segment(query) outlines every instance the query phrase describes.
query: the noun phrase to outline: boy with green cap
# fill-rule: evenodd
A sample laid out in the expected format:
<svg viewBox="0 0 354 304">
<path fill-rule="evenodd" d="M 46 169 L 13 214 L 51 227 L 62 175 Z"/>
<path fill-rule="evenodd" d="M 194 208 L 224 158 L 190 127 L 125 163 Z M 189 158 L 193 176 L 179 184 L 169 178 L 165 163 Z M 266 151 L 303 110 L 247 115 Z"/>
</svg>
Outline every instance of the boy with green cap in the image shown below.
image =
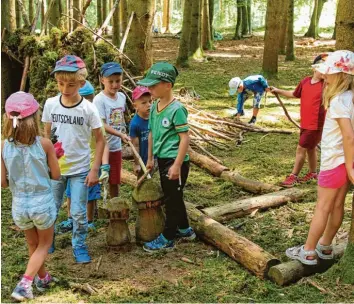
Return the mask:
<svg viewBox="0 0 354 304">
<path fill-rule="evenodd" d="M 175 237 L 187 240 L 193 240 L 196 236 L 193 230 L 189 225 L 185 206 L 183 198 L 183 191 L 189 172 L 189 156 L 187 152 L 190 140 L 188 132 L 189 129 L 187 119 L 188 113 L 184 106 L 176 99 L 173 96 L 173 88 L 178 72 L 174 66 L 166 62 L 158 62 L 151 67 L 145 78 L 138 82 L 139 85 L 148 87 L 153 98 L 158 100 L 151 107 L 149 119 L 149 142 L 147 169 L 152 169 L 154 166 L 154 156 L 157 157 L 161 183 L 164 194 L 164 199 L 166 210 L 166 221 L 164 231 L 154 240 L 144 244 L 143 249 L 149 252 L 157 252 L 161 250 L 169 250 L 174 248 L 174 241 Z"/>
</svg>

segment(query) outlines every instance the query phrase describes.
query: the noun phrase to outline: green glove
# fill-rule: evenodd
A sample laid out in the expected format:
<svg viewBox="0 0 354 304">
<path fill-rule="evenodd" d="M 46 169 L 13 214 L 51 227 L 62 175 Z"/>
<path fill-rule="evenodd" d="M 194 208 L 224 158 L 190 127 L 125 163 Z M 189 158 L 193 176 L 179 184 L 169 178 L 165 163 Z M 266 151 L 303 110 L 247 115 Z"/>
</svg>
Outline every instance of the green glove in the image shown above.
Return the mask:
<svg viewBox="0 0 354 304">
<path fill-rule="evenodd" d="M 109 178 L 110 165 L 103 165 L 99 168 L 101 169 L 101 174 L 99 178 L 99 182 L 102 183 L 107 183 Z"/>
</svg>

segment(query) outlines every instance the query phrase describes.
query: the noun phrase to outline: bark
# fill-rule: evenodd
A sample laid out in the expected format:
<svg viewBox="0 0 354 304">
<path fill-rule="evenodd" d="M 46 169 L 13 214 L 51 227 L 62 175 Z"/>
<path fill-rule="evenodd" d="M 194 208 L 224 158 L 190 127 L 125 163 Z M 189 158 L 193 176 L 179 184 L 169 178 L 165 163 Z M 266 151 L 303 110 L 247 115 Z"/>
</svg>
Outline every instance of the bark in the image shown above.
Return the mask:
<svg viewBox="0 0 354 304">
<path fill-rule="evenodd" d="M 189 65 L 188 61 L 189 53 L 190 30 L 191 26 L 192 10 L 192 1 L 194 0 L 185 0 L 184 2 L 183 21 L 182 28 L 182 32 L 179 46 L 179 50 L 176 65 L 180 67 L 188 67 Z"/>
<path fill-rule="evenodd" d="M 312 275 L 316 273 L 320 273 L 324 272 L 330 268 L 334 264 L 334 260 L 323 260 L 319 259 L 319 263 L 314 266 L 307 266 L 296 260 L 284 263 L 271 267 L 269 271 L 268 276 L 271 280 L 281 286 L 286 285 L 290 283 L 295 282 L 304 277 Z M 342 256 L 345 249 L 346 244 L 342 243 L 334 246 L 334 253 L 336 259 Z"/>
<path fill-rule="evenodd" d="M 210 29 L 212 42 L 214 39 L 214 31 L 213 27 L 214 11 L 214 0 L 209 0 L 209 13 Z"/>
<path fill-rule="evenodd" d="M 135 175 L 132 173 L 124 169 L 122 169 L 121 172 L 121 182 L 124 184 L 131 185 L 129 186 L 136 187 L 137 183 L 137 179 Z"/>
<path fill-rule="evenodd" d="M 165 29 L 165 33 L 170 33 L 170 0 L 164 0 L 163 9 L 163 26 Z"/>
<path fill-rule="evenodd" d="M 53 26 L 58 28 L 61 15 L 60 17 L 60 1 L 54 1 L 50 9 L 48 21 L 49 21 L 48 26 L 48 27 L 50 30 Z M 46 0 L 47 1 L 48 9 L 51 1 L 52 0 Z M 78 20 L 82 19 L 80 18 L 81 19 L 76 19 Z"/>
<path fill-rule="evenodd" d="M 188 152 L 191 161 L 199 167 L 200 167 L 206 170 L 213 175 L 217 177 L 220 177 L 222 172 L 226 171 L 224 170 L 229 170 L 228 168 L 220 164 L 213 160 L 208 157 L 198 153 L 191 149 L 189 149 Z"/>
<path fill-rule="evenodd" d="M 115 11 L 112 18 L 113 27 L 112 38 L 112 43 L 118 47 L 119 47 L 120 43 L 120 6 L 118 6 Z"/>
<path fill-rule="evenodd" d="M 300 200 L 307 193 L 300 189 L 293 188 L 267 194 L 261 196 L 248 198 L 246 199 L 233 201 L 233 202 L 217 206 L 211 207 L 206 208 L 202 210 L 205 214 L 209 216 L 215 220 L 220 222 L 224 222 L 234 218 L 244 217 L 245 216 L 252 213 L 255 209 L 263 210 L 280 206 L 287 203 L 291 201 L 292 202 Z"/>
<path fill-rule="evenodd" d="M 267 0 L 266 22 L 265 27 L 263 62 L 262 68 L 264 76 L 270 78 L 276 75 L 278 71 L 278 61 L 280 32 L 282 21 L 282 19 L 278 17 L 283 13 L 283 1 L 279 0 Z"/>
<path fill-rule="evenodd" d="M 284 11 L 282 15 L 281 16 L 282 20 L 281 29 L 280 28 L 281 34 L 279 42 L 279 54 L 284 55 L 285 55 L 286 51 L 287 33 L 288 15 L 287 17 L 288 11 L 289 0 L 284 0 Z"/>
<path fill-rule="evenodd" d="M 15 1 L 16 18 L 16 26 L 17 28 L 21 28 L 22 24 L 22 18 L 21 14 L 22 15 L 20 6 L 18 2 L 19 1 Z"/>
<path fill-rule="evenodd" d="M 319 22 L 323 7 L 324 3 L 328 1 L 329 0 L 315 0 L 314 5 L 313 13 L 311 19 L 310 25 L 307 32 L 306 32 L 304 36 L 307 37 L 318 38 L 319 36 L 318 34 Z"/>
<path fill-rule="evenodd" d="M 34 0 L 28 0 L 28 10 L 29 18 L 29 22 L 32 23 L 34 16 Z"/>
<path fill-rule="evenodd" d="M 337 4 L 336 16 L 334 29 L 332 37 L 333 40 L 337 39 L 336 38 L 336 32 L 338 20 L 338 6 Z"/>
<path fill-rule="evenodd" d="M 241 38 L 241 34 L 242 16 L 242 0 L 237 0 L 237 19 L 235 33 L 233 39 L 238 40 L 242 39 Z"/>
<path fill-rule="evenodd" d="M 4 28 L 5 26 L 8 31 L 12 32 L 16 30 L 16 0 L 10 0 L 6 1 L 3 1 L 1 4 L 2 11 L 1 18 L 1 22 L 5 25 L 1 27 Z"/>
<path fill-rule="evenodd" d="M 78 21 L 81 20 L 81 13 L 80 15 L 81 9 L 81 0 L 72 0 L 73 12 L 73 18 Z M 72 30 L 74 30 L 78 27 L 78 23 L 74 22 L 72 24 Z"/>
<path fill-rule="evenodd" d="M 96 5 L 97 15 L 97 25 L 95 25 L 99 28 L 100 28 L 103 22 L 102 17 L 102 0 L 95 0 L 97 1 Z"/>
<path fill-rule="evenodd" d="M 248 20 L 247 5 L 246 1 L 248 0 L 243 0 L 242 9 L 242 35 L 247 35 L 248 33 Z"/>
<path fill-rule="evenodd" d="M 339 0 L 338 4 L 337 13 L 338 19 L 336 23 L 337 24 L 336 28 L 336 49 L 338 50 L 342 49 L 343 50 L 349 50 L 354 51 L 354 8 L 353 10 L 354 4 L 354 0 Z"/>
<path fill-rule="evenodd" d="M 200 41 L 201 43 L 200 22 L 201 11 L 200 8 L 201 0 L 193 0 L 192 3 L 192 10 L 191 27 L 190 40 L 189 55 L 195 59 L 200 59 L 204 56 L 202 51 Z"/>
<path fill-rule="evenodd" d="M 213 46 L 212 45 L 210 22 L 209 5 L 209 0 L 203 0 L 203 10 L 202 37 L 202 45 L 204 50 L 208 50 L 212 49 Z"/>
<path fill-rule="evenodd" d="M 287 36 L 286 55 L 285 60 L 288 61 L 294 61 L 295 59 L 294 39 L 294 0 L 289 0 L 288 16 L 287 31 Z"/>
<path fill-rule="evenodd" d="M 247 17 L 248 21 L 248 31 L 251 36 L 252 33 L 252 15 L 251 10 L 252 4 L 252 0 L 247 0 L 247 9 L 248 19 Z"/>
<path fill-rule="evenodd" d="M 197 209 L 190 203 L 186 203 L 186 206 L 191 226 L 199 237 L 221 250 L 257 276 L 261 278 L 265 278 L 270 267 L 279 264 L 280 261 L 257 245 L 240 235 L 207 216 Z"/>
<path fill-rule="evenodd" d="M 133 74 L 141 74 L 145 71 L 151 66 L 153 61 L 152 42 L 152 28 L 154 8 L 154 0 L 142 0 L 140 1 L 134 1 L 128 2 L 128 9 L 129 15 L 133 12 L 135 12 L 133 21 L 130 30 L 129 36 L 127 42 L 126 52 L 128 57 L 136 64 L 132 69 Z"/>
<path fill-rule="evenodd" d="M 128 15 L 127 0 L 121 0 L 120 3 L 120 12 L 121 28 L 121 32 L 124 33 L 125 33 L 127 27 L 128 21 L 129 16 Z"/>
</svg>

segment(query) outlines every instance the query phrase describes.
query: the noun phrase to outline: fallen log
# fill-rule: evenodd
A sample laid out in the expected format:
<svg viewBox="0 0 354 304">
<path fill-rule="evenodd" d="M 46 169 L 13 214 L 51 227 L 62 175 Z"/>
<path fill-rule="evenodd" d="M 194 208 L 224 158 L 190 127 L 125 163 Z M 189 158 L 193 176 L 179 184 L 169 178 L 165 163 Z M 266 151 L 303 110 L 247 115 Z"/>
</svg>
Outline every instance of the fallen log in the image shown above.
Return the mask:
<svg viewBox="0 0 354 304">
<path fill-rule="evenodd" d="M 215 246 L 224 252 L 234 260 L 238 262 L 257 276 L 264 279 L 267 275 L 269 268 L 280 263 L 280 261 L 257 245 L 216 221 L 207 216 L 197 209 L 190 203 L 186 203 L 186 206 L 191 226 L 200 238 Z"/>
<path fill-rule="evenodd" d="M 133 187 L 136 187 L 137 185 L 137 177 L 132 173 L 122 168 L 121 171 L 121 181 L 123 184 L 127 184 Z"/>
<path fill-rule="evenodd" d="M 281 286 L 286 285 L 290 283 L 295 282 L 304 277 L 312 275 L 316 273 L 322 273 L 329 269 L 335 262 L 335 260 L 325 260 L 319 259 L 319 264 L 312 266 L 305 265 L 300 262 L 296 260 L 284 263 L 274 266 L 269 269 L 268 277 L 274 282 Z M 334 251 L 335 259 L 340 258 L 344 253 L 346 247 L 346 243 L 342 243 L 334 246 Z"/>
<path fill-rule="evenodd" d="M 296 201 L 301 199 L 306 193 L 306 191 L 295 188 L 291 188 L 293 189 L 288 189 L 266 194 L 261 196 L 253 197 L 241 200 L 237 200 L 230 203 L 218 206 L 210 207 L 204 209 L 201 211 L 215 220 L 220 222 L 224 222 L 233 218 L 237 218 L 245 216 L 252 213 L 256 209 L 264 210 L 270 208 L 279 206 L 287 203 L 290 201 Z"/>
</svg>

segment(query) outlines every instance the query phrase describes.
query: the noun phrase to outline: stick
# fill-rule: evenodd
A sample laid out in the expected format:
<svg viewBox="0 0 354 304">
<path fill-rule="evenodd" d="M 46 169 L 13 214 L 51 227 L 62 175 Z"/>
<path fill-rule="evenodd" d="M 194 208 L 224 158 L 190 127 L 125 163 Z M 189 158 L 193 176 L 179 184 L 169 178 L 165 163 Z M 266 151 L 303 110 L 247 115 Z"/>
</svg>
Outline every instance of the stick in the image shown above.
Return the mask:
<svg viewBox="0 0 354 304">
<path fill-rule="evenodd" d="M 136 150 L 135 147 L 131 141 L 128 141 L 128 144 L 131 148 L 134 155 L 138 161 L 144 173 L 148 172 L 147 171 L 147 169 L 144 163 L 139 154 Z M 147 175 L 147 178 L 149 179 L 152 177 L 149 175 Z"/>
<path fill-rule="evenodd" d="M 278 94 L 279 93 L 273 93 L 277 99 L 283 109 L 284 112 L 287 117 L 291 123 L 295 125 L 297 128 L 301 129 L 301 128 L 298 123 L 297 123 L 292 119 L 287 110 L 284 104 L 280 98 Z"/>
<path fill-rule="evenodd" d="M 137 184 L 137 186 L 138 188 L 149 174 L 151 170 L 150 169 L 148 170 L 138 179 Z"/>
<path fill-rule="evenodd" d="M 132 22 L 135 12 L 132 12 L 126 29 L 125 33 L 120 46 L 119 49 L 122 53 L 125 46 L 126 41 L 129 33 Z"/>
<path fill-rule="evenodd" d="M 225 150 L 225 148 L 220 146 L 216 144 L 212 141 L 207 138 L 196 129 L 190 126 L 190 131 L 195 135 L 199 137 L 204 141 L 210 144 L 219 149 L 224 150 Z"/>
<path fill-rule="evenodd" d="M 205 128 L 199 125 L 197 125 L 193 123 L 189 122 L 189 125 L 194 127 L 207 133 L 214 136 L 223 138 L 223 139 L 232 141 L 233 139 L 228 136 L 224 135 L 219 132 L 215 131 L 211 129 Z"/>
<path fill-rule="evenodd" d="M 214 160 L 220 164 L 222 164 L 222 161 L 220 160 L 211 153 L 205 149 L 201 146 L 195 143 L 193 143 L 195 146 L 205 153 Z"/>
<path fill-rule="evenodd" d="M 87 9 L 90 5 L 92 1 L 93 0 L 87 0 L 83 7 L 82 12 L 83 18 L 83 20 Z"/>
<path fill-rule="evenodd" d="M 238 146 L 242 144 L 243 140 L 244 139 L 243 134 L 247 132 L 243 130 L 239 133 L 239 139 L 236 140 L 236 145 Z"/>
<path fill-rule="evenodd" d="M 97 291 L 91 286 L 87 283 L 86 284 L 82 284 L 71 282 L 69 282 L 69 285 L 71 288 L 81 290 L 91 295 L 93 295 L 97 293 Z"/>
<path fill-rule="evenodd" d="M 103 256 L 102 254 L 99 258 L 99 259 L 96 266 L 95 271 L 98 272 L 99 268 L 100 267 Z"/>
<path fill-rule="evenodd" d="M 22 0 L 17 0 L 17 2 L 20 7 L 22 13 L 22 17 L 24 22 L 24 24 L 26 27 L 30 26 L 30 23 L 29 18 L 27 14 L 26 8 L 25 8 L 23 3 Z"/>
<path fill-rule="evenodd" d="M 111 10 L 107 16 L 104 22 L 101 27 L 98 31 L 96 35 L 96 37 L 94 37 L 94 41 L 96 42 L 105 29 L 107 27 L 109 22 L 113 15 L 118 5 L 120 0 L 116 0 Z"/>
</svg>

